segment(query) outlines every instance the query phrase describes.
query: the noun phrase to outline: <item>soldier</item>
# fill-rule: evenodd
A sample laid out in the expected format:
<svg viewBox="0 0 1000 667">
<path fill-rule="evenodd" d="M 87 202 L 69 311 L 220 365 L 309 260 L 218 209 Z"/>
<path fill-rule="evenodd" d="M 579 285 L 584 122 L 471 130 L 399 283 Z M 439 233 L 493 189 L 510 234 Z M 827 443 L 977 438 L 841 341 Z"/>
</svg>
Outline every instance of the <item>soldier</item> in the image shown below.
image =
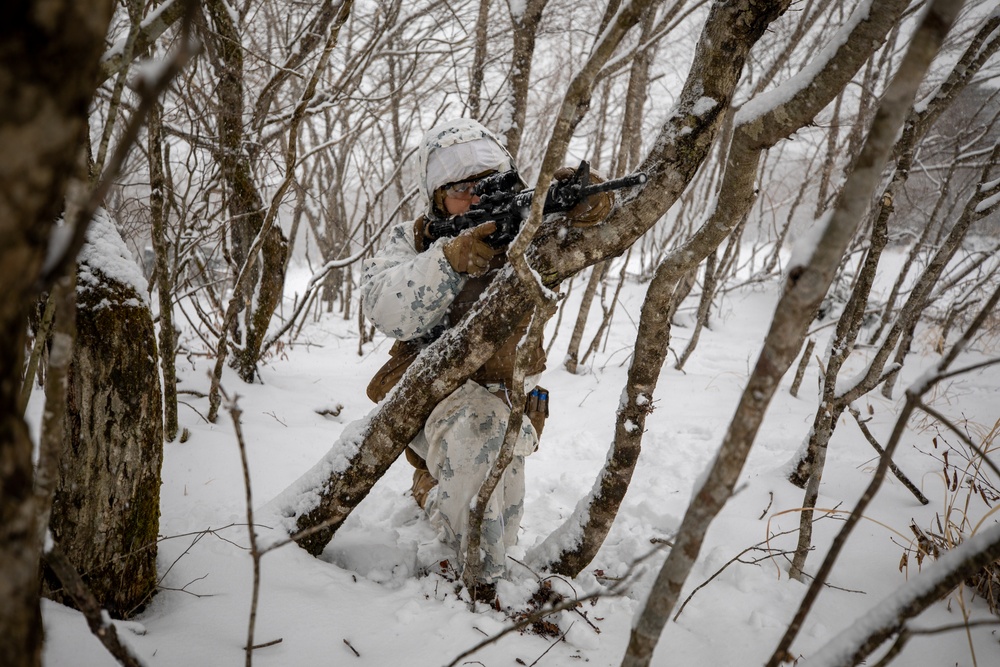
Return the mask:
<svg viewBox="0 0 1000 667">
<path fill-rule="evenodd" d="M 474 120 L 457 119 L 430 130 L 420 151 L 421 184 L 427 210 L 417 220 L 395 225 L 384 248 L 364 264 L 361 288 L 364 314 L 382 332 L 396 340 L 387 363 L 369 385 L 368 396 L 378 403 L 388 392 L 422 348 L 463 317 L 507 259 L 504 252 L 495 250 L 483 240 L 496 229 L 491 221 L 450 238 L 432 238 L 426 221 L 464 214 L 479 201 L 472 188 L 484 176 L 515 169 L 511 156 L 491 132 Z M 471 378 L 438 404 L 428 417 L 423 429 L 405 451 L 414 468 L 412 493 L 443 541 L 456 548 L 460 566 L 465 556 L 470 507 L 501 449 L 511 408 L 509 391 L 517 346 L 528 326 L 530 315 Z M 538 387 L 529 398 L 513 458 L 485 511 L 481 534 L 482 582 L 471 593 L 475 599 L 490 601 L 495 597 L 495 583 L 506 574 L 506 548 L 515 544 L 523 510 L 525 457 L 535 451 L 548 411 L 548 392 Z M 572 225 L 586 226 L 602 220 L 610 208 L 610 197 L 597 194 L 567 214 Z M 545 366 L 545 352 L 540 344 L 531 351 L 525 373 L 525 388 L 534 386 Z"/>
</svg>

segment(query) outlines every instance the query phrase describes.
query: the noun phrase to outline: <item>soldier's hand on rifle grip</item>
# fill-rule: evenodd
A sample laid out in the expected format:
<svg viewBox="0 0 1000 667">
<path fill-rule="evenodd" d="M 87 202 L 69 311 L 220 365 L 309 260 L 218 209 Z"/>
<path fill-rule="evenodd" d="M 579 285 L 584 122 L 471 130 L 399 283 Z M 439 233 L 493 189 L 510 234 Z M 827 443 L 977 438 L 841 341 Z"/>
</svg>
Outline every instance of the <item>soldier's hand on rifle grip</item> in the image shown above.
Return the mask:
<svg viewBox="0 0 1000 667">
<path fill-rule="evenodd" d="M 578 204 L 572 209 L 566 213 L 566 218 L 572 227 L 590 227 L 602 221 L 610 212 L 612 205 L 612 199 L 610 193 L 601 193 L 591 196 Z M 573 178 L 576 172 L 573 168 L 564 167 L 554 171 L 553 178 L 560 181 Z M 591 169 L 589 176 L 590 184 L 602 183 L 605 179 Z"/>
<path fill-rule="evenodd" d="M 537 434 L 540 438 L 547 417 L 549 413 L 549 391 L 537 385 L 527 396 L 525 406 L 525 414 L 534 427 Z"/>
<path fill-rule="evenodd" d="M 488 222 L 466 230 L 444 245 L 444 255 L 454 270 L 460 273 L 466 273 L 472 276 L 479 276 L 485 273 L 497 251 L 490 247 L 483 239 L 496 231 L 496 223 Z"/>
</svg>

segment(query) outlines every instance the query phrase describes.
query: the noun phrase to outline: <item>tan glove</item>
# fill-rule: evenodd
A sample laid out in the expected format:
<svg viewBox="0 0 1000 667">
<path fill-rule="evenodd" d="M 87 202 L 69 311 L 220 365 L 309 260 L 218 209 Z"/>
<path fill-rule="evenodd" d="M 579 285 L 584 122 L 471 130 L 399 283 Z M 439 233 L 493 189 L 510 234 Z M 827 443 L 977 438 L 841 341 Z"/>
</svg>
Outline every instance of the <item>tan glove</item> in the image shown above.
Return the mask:
<svg viewBox="0 0 1000 667">
<path fill-rule="evenodd" d="M 601 222 L 610 212 L 612 205 L 612 199 L 610 193 L 598 193 L 577 204 L 574 208 L 567 212 L 566 217 L 572 227 L 589 227 Z M 555 171 L 552 177 L 556 180 L 564 180 L 574 177 L 575 169 L 568 167 L 563 167 Z M 600 183 L 605 180 L 595 172 L 591 170 L 589 178 L 592 184 Z"/>
<path fill-rule="evenodd" d="M 534 427 L 539 438 L 540 438 L 549 412 L 549 391 L 537 385 L 527 396 L 525 407 L 525 414 Z"/>
<path fill-rule="evenodd" d="M 481 276 L 486 270 L 497 251 L 490 247 L 483 239 L 493 233 L 496 229 L 496 223 L 488 222 L 464 231 L 445 245 L 443 250 L 445 256 L 454 270 L 460 273 L 467 273 L 473 276 Z"/>
</svg>

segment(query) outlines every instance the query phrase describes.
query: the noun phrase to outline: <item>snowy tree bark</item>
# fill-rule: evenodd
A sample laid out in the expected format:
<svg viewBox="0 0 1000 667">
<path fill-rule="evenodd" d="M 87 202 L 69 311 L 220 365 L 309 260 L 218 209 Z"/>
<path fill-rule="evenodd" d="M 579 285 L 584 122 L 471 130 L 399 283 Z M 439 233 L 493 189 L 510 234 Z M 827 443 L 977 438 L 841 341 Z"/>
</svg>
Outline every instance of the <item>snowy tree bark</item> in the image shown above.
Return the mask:
<svg viewBox="0 0 1000 667">
<path fill-rule="evenodd" d="M 835 98 L 877 46 L 907 2 L 896 0 L 890 5 L 885 2 L 870 20 L 861 20 L 843 29 L 849 33 L 810 81 L 792 81 L 777 90 L 750 102 L 737 116 L 716 211 L 698 231 L 665 258 L 657 268 L 644 301 L 624 402 L 618 412 L 615 435 L 608 462 L 595 483 L 591 496 L 580 502 L 571 517 L 533 553 L 532 558 L 550 565 L 557 573 L 575 576 L 592 561 L 607 534 L 625 495 L 639 455 L 646 416 L 653 405 L 653 394 L 667 353 L 670 333 L 669 313 L 675 308 L 678 285 L 744 219 L 752 205 L 761 153 L 809 122 Z M 702 38 L 724 51 L 727 62 L 703 80 L 717 80 L 724 72 L 733 86 L 743 64 L 738 55 L 746 52 L 720 35 L 708 34 Z M 724 105 L 714 111 L 722 118 L 730 96 L 705 90 L 704 95 Z M 768 22 L 752 25 L 752 29 L 763 30 Z M 769 100 L 780 100 L 769 107 Z"/>
<path fill-rule="evenodd" d="M 141 288 L 106 269 L 107 235 L 118 233 L 109 219 L 94 222 L 91 240 L 84 249 L 78 281 L 76 338 L 70 370 L 65 433 L 60 458 L 60 472 L 49 525 L 54 538 L 105 609 L 115 617 L 128 617 L 144 604 L 155 590 L 160 478 L 163 449 L 161 398 L 154 325 Z M 58 582 L 51 582 L 47 596 L 66 602 Z M 122 251 L 126 253 L 124 243 L 118 239 Z"/>
<path fill-rule="evenodd" d="M 7 2 L 0 11 L 0 155 L 4 155 L 0 172 L 0 290 L 4 297 L 0 302 L 0 572 L 0 656 L 0 664 L 18 667 L 40 664 L 42 633 L 38 602 L 39 542 L 35 500 L 33 495 L 32 444 L 18 405 L 27 315 L 45 287 L 43 265 L 51 231 L 61 211 L 66 180 L 72 169 L 82 137 L 113 4 L 107 0 L 54 0 L 47 2 Z"/>
<path fill-rule="evenodd" d="M 927 14 L 883 100 L 861 153 L 838 199 L 807 264 L 791 267 L 762 350 L 725 435 L 720 450 L 685 514 L 671 550 L 657 577 L 641 615 L 633 629 L 623 667 L 635 667 L 648 665 L 663 628 L 697 557 L 709 526 L 731 495 L 769 404 L 782 377 L 801 348 L 807 328 L 827 290 L 874 192 L 896 136 L 912 103 L 918 87 L 960 7 L 961 2 L 936 2 Z"/>
</svg>

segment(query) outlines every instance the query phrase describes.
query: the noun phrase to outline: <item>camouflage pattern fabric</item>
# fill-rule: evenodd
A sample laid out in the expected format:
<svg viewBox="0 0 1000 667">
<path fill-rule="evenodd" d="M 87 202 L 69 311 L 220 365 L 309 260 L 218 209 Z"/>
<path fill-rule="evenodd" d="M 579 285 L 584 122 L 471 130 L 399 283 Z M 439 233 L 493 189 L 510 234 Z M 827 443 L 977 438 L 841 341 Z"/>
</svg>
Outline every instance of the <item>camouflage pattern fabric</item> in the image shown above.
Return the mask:
<svg viewBox="0 0 1000 667">
<path fill-rule="evenodd" d="M 361 285 L 362 306 L 365 316 L 383 333 L 400 341 L 420 338 L 433 339 L 448 326 L 447 312 L 469 277 L 454 271 L 444 255 L 443 244 L 447 239 L 438 240 L 423 252 L 418 253 L 415 247 L 413 222 L 407 222 L 395 226 L 390 230 L 388 242 L 374 257 L 364 262 Z"/>
<path fill-rule="evenodd" d="M 422 433 L 410 446 L 426 461 L 430 473 L 438 480 L 438 486 L 430 492 L 425 510 L 440 539 L 457 551 L 459 567 L 463 567 L 467 548 L 469 513 L 481 486 L 492 468 L 501 448 L 510 413 L 507 403 L 475 382 L 468 381 L 438 405 L 429 417 Z M 506 570 L 506 550 L 517 543 L 518 531 L 523 513 L 525 456 L 536 450 L 538 442 L 533 426 L 524 418 L 511 465 L 507 468 L 487 506 L 482 526 L 481 547 L 484 583 L 492 583 L 504 577 Z"/>
<path fill-rule="evenodd" d="M 509 404 L 471 379 L 438 404 L 410 447 L 426 461 L 430 474 L 439 482 L 428 497 L 425 510 L 442 540 L 456 549 L 460 563 L 464 556 L 470 507 L 500 450 L 510 414 Z M 413 221 L 393 226 L 387 242 L 374 257 L 363 263 L 361 290 L 363 314 L 380 330 L 391 338 L 429 343 L 450 326 L 449 311 L 468 280 L 468 275 L 457 273 L 444 256 L 443 246 L 449 239 L 440 239 L 421 252 L 417 250 Z M 493 134 L 474 120 L 460 119 L 434 128 L 427 136 L 419 156 L 426 215 L 431 215 L 433 191 L 442 186 L 490 170 L 506 170 L 513 166 L 509 155 Z M 533 426 L 525 418 L 512 462 L 490 501 L 485 516 L 482 535 L 484 583 L 493 583 L 506 572 L 506 548 L 515 544 L 523 510 L 524 488 L 524 457 L 535 450 L 538 440 Z"/>
</svg>

